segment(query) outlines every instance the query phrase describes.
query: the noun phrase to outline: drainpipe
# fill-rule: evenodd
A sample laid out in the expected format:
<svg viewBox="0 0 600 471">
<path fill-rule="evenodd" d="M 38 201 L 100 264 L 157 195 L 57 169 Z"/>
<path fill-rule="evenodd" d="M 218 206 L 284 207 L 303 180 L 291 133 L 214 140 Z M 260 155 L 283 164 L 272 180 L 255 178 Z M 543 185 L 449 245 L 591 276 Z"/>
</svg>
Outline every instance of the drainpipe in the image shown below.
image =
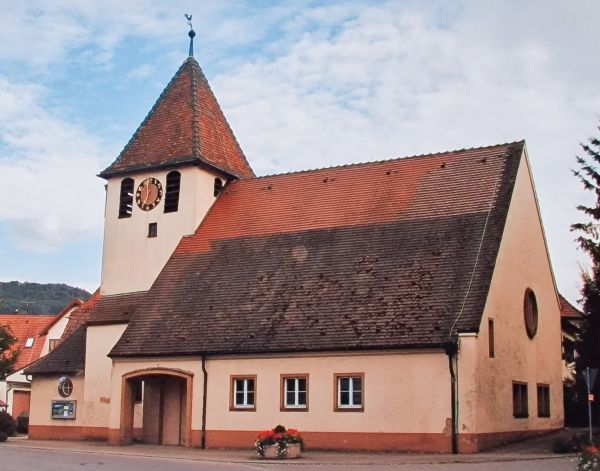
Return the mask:
<svg viewBox="0 0 600 471">
<path fill-rule="evenodd" d="M 201 437 L 201 449 L 206 449 L 206 422 L 207 400 L 207 384 L 208 376 L 207 371 L 205 366 L 206 360 L 204 354 L 202 357 L 203 385 L 203 395 L 202 414 Z"/>
<path fill-rule="evenodd" d="M 455 340 L 446 344 L 446 353 L 448 356 L 450 377 L 451 379 L 451 430 L 452 452 L 454 454 L 458 454 L 458 441 L 457 418 L 458 403 L 457 392 L 457 373 L 455 368 L 458 349 L 458 341 Z"/>
</svg>

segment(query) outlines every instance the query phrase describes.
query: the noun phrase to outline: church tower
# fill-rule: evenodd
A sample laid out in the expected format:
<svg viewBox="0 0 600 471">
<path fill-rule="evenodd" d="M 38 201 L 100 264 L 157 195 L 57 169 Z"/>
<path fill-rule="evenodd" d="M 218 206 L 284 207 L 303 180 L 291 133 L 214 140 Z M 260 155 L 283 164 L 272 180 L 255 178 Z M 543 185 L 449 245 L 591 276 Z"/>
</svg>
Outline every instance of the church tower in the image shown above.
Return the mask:
<svg viewBox="0 0 600 471">
<path fill-rule="evenodd" d="M 227 182 L 235 179 L 253 177 L 253 173 L 190 47 L 190 56 L 186 59 L 116 160 L 98 175 L 107 180 L 101 292 L 106 295 L 142 291 L 149 289 L 180 240 L 182 236 L 193 233 Z M 193 29 L 189 35 L 193 41 Z"/>
</svg>

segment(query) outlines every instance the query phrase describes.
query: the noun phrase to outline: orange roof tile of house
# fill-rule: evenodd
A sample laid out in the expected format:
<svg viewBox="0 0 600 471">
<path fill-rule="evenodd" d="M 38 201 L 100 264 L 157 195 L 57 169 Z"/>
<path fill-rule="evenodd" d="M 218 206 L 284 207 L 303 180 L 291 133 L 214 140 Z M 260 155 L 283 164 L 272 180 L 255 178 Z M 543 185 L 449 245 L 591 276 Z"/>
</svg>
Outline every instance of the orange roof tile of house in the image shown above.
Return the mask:
<svg viewBox="0 0 600 471">
<path fill-rule="evenodd" d="M 38 336 L 55 316 L 43 315 L 19 314 L 0 314 L 0 325 L 4 325 L 9 326 L 12 333 L 18 341 L 13 345 L 12 350 L 21 350 L 17 362 L 12 370 L 17 371 L 21 369 L 39 358 L 45 339 L 45 335 Z M 31 344 L 28 348 L 28 339 L 33 339 Z"/>
<path fill-rule="evenodd" d="M 85 324 L 91 312 L 101 298 L 100 291 L 98 288 L 88 300 L 87 300 L 71 313 L 70 317 L 61 338 L 61 342 L 63 341 L 72 335 L 78 327 Z"/>
<path fill-rule="evenodd" d="M 149 113 L 116 160 L 99 175 L 105 179 L 114 175 L 136 171 L 187 164 L 209 166 L 237 178 L 251 177 L 254 175 L 198 63 L 193 57 L 189 57 L 182 65 L 165 89 Z"/>
<path fill-rule="evenodd" d="M 568 318 L 577 319 L 583 317 L 583 313 L 579 309 L 575 307 L 561 295 L 559 295 L 560 301 L 560 306 L 561 318 Z"/>
</svg>

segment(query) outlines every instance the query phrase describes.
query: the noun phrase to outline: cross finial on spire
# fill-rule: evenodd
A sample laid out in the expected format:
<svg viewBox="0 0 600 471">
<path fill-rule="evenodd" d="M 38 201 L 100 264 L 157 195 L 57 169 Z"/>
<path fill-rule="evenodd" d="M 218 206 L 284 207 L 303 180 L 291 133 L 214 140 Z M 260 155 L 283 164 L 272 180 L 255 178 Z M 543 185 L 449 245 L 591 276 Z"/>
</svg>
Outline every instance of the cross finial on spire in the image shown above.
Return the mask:
<svg viewBox="0 0 600 471">
<path fill-rule="evenodd" d="M 192 20 L 192 15 L 190 14 L 184 14 L 185 18 L 187 19 L 187 23 L 190 27 L 190 31 L 188 33 L 189 38 L 190 36 L 189 56 L 192 57 L 194 56 L 193 49 L 193 40 L 196 34 L 194 30 L 193 31 Z"/>
</svg>

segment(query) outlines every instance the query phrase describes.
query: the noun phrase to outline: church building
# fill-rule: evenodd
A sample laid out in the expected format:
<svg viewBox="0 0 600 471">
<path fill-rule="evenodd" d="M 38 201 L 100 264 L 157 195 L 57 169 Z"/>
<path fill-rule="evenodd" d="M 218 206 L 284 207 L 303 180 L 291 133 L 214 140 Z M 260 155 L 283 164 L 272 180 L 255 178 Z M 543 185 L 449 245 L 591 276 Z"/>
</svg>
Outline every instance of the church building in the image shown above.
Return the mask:
<svg viewBox="0 0 600 471">
<path fill-rule="evenodd" d="M 258 432 L 281 424 L 301 430 L 308 449 L 396 450 L 473 453 L 500 443 L 563 427 L 560 307 L 524 141 L 410 157 L 256 177 L 195 58 L 190 53 L 115 161 L 98 175 L 107 181 L 101 286 L 96 294 L 74 312 L 58 346 L 25 370 L 31 377 L 30 439 L 102 439 L 111 444 L 146 443 L 208 448 L 227 447 L 251 448 Z"/>
</svg>

